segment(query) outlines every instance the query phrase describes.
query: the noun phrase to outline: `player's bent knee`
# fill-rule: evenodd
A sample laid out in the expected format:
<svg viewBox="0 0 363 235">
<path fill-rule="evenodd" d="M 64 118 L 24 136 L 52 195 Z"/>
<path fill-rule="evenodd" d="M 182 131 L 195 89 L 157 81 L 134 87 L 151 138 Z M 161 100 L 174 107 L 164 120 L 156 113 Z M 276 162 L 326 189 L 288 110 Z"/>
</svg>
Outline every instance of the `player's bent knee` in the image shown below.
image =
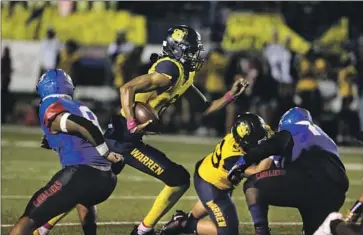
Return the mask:
<svg viewBox="0 0 363 235">
<path fill-rule="evenodd" d="M 246 180 L 243 185 L 243 190 L 245 194 L 246 192 L 249 188 L 255 188 L 255 180 L 249 178 L 249 179 Z"/>
<path fill-rule="evenodd" d="M 34 220 L 29 217 L 30 216 L 25 216 L 23 215 L 16 223 L 9 233 L 9 235 L 26 234 L 32 233 L 37 227 L 35 224 Z"/>
<path fill-rule="evenodd" d="M 178 165 L 175 166 L 177 167 L 171 167 L 168 169 L 167 170 L 161 180 L 167 185 L 171 187 L 184 186 L 190 187 L 190 175 L 188 171 L 182 166 Z"/>
</svg>

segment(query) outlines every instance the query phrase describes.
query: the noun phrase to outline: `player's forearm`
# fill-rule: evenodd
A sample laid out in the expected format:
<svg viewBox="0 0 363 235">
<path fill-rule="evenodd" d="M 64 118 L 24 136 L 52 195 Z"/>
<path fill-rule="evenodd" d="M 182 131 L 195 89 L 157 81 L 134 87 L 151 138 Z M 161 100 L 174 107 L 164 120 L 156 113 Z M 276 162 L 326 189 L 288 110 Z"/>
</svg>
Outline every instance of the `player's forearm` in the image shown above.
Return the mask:
<svg viewBox="0 0 363 235">
<path fill-rule="evenodd" d="M 247 176 L 249 176 L 260 172 L 266 170 L 270 169 L 273 163 L 273 160 L 269 158 L 266 158 L 258 164 L 256 165 L 252 165 L 245 170 L 244 174 Z"/>
<path fill-rule="evenodd" d="M 122 107 L 125 113 L 125 118 L 128 120 L 134 120 L 135 115 L 133 109 L 135 101 L 135 94 L 138 93 L 148 92 L 153 91 L 160 88 L 167 87 L 171 85 L 171 80 L 163 74 L 157 73 L 147 74 L 137 77 L 125 84 L 120 88 L 120 96 Z"/>
<path fill-rule="evenodd" d="M 135 95 L 136 93 L 145 92 L 149 91 L 153 89 L 151 82 L 151 78 L 150 80 L 149 77 L 150 75 L 146 74 L 138 77 L 130 81 L 123 85 L 120 89 L 120 96 L 122 107 L 125 113 L 125 119 L 130 120 L 134 119 L 134 111 L 133 109 L 135 101 Z"/>
<path fill-rule="evenodd" d="M 215 100 L 209 103 L 209 107 L 208 105 L 205 111 L 204 111 L 203 115 L 209 115 L 222 109 L 228 105 L 228 103 L 224 99 L 222 96 L 222 98 Z"/>
<path fill-rule="evenodd" d="M 223 97 L 222 97 L 218 99 L 211 102 L 209 106 L 205 111 L 203 114 L 204 115 L 208 115 L 215 112 L 220 110 L 224 108 L 229 104 L 234 101 L 236 97 L 233 96 L 229 90 Z"/>
<path fill-rule="evenodd" d="M 96 147 L 97 151 L 102 155 L 106 155 L 109 151 L 104 139 L 103 134 L 97 126 L 96 126 L 90 121 L 85 118 L 75 115 L 68 113 L 63 113 L 58 115 L 52 122 L 50 128 L 53 133 L 64 132 L 62 133 L 67 133 L 75 135 L 79 135 Z"/>
<path fill-rule="evenodd" d="M 248 83 L 246 79 L 242 78 L 238 78 L 234 83 L 231 89 L 222 97 L 212 102 L 211 103 L 204 113 L 204 115 L 207 115 L 215 112 L 225 107 L 232 102 L 239 96 L 243 93 L 248 86 Z"/>
<path fill-rule="evenodd" d="M 125 118 L 128 120 L 130 120 L 134 119 L 134 112 L 133 108 L 135 100 L 135 87 L 131 85 L 126 84 L 120 88 L 120 97 L 122 108 L 125 114 Z"/>
</svg>

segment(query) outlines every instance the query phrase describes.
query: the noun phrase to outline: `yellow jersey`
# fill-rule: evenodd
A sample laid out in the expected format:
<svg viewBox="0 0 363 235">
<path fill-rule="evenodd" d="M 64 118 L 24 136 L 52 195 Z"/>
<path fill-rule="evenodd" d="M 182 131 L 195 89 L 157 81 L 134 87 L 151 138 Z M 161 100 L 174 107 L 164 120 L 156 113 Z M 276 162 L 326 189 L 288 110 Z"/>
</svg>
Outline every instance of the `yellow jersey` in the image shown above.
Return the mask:
<svg viewBox="0 0 363 235">
<path fill-rule="evenodd" d="M 227 134 L 221 142 L 217 144 L 215 150 L 204 158 L 198 169 L 197 168 L 198 173 L 202 179 L 211 184 L 222 190 L 230 189 L 232 186 L 231 182 L 227 178 L 227 176 L 229 171 L 240 157 L 246 153 L 235 140 L 232 134 Z"/>
<path fill-rule="evenodd" d="M 165 75 L 173 81 L 171 86 L 165 89 L 161 89 L 144 93 L 137 93 L 135 96 L 135 101 L 143 102 L 148 104 L 157 111 L 160 116 L 163 113 L 169 105 L 175 102 L 178 98 L 182 96 L 187 89 L 192 85 L 194 80 L 195 72 L 191 72 L 185 71 L 183 66 L 180 62 L 169 57 L 163 57 L 156 61 L 151 67 L 147 73 L 150 74 L 156 72 L 161 73 Z M 121 114 L 124 116 L 123 110 L 121 110 Z"/>
<path fill-rule="evenodd" d="M 204 158 L 201 163 L 197 170 L 200 177 L 207 182 L 222 190 L 226 190 L 232 188 L 232 184 L 227 177 L 228 173 L 240 157 L 246 154 L 245 150 L 236 142 L 232 134 L 230 133 L 225 136 L 223 140 L 216 145 L 215 150 Z M 274 133 L 270 126 L 266 124 L 267 138 L 270 138 Z"/>
</svg>

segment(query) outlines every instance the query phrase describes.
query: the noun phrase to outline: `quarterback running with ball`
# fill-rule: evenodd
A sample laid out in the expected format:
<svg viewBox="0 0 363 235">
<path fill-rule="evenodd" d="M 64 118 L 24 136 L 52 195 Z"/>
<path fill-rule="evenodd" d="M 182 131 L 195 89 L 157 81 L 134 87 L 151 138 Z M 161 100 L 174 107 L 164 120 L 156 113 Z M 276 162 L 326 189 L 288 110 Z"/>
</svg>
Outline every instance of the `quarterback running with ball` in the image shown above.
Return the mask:
<svg viewBox="0 0 363 235">
<path fill-rule="evenodd" d="M 122 108 L 119 115 L 113 117 L 105 136 L 107 138 L 110 149 L 124 156 L 126 164 L 136 169 L 162 181 L 166 185 L 157 197 L 150 210 L 139 225 L 134 228 L 131 235 L 150 235 L 155 233 L 153 228 L 163 215 L 169 211 L 190 186 L 190 175 L 185 168 L 169 159 L 164 153 L 153 147 L 143 143 L 142 138 L 151 122 L 139 123 L 135 120 L 134 106 L 136 101 L 148 104 L 161 116 L 165 110 L 179 98 L 185 96 L 192 106 L 197 108 L 206 115 L 213 113 L 225 107 L 241 94 L 248 85 L 246 79 L 240 79 L 235 82 L 230 90 L 222 98 L 209 102 L 193 84 L 195 73 L 199 70 L 203 62 L 199 55 L 203 49 L 203 45 L 200 34 L 191 27 L 180 25 L 169 29 L 162 46 L 162 52 L 154 62 L 147 74 L 135 78 L 122 86 L 120 92 Z M 114 170 L 118 165 L 114 165 Z"/>
</svg>

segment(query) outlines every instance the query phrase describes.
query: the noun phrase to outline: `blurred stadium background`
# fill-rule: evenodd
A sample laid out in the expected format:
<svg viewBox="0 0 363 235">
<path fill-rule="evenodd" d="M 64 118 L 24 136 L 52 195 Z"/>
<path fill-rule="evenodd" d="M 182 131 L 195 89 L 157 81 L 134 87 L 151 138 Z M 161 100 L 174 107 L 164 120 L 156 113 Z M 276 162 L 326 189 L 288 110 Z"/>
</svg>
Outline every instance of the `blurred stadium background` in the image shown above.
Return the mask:
<svg viewBox="0 0 363 235">
<path fill-rule="evenodd" d="M 38 102 L 34 92 L 36 80 L 44 70 L 59 67 L 71 74 L 78 88 L 76 97 L 89 103 L 105 126 L 111 112 L 116 112 L 119 106 L 118 87 L 136 76 L 148 72 L 150 53 L 159 53 L 168 27 L 178 24 L 187 24 L 199 30 L 204 41 L 206 62 L 196 81 L 196 85 L 210 98 L 218 97 L 225 92 L 237 74 L 245 75 L 251 82 L 250 90 L 227 110 L 210 118 L 202 119 L 199 114 L 190 109 L 186 100 L 180 99 L 164 118 L 164 132 L 206 135 L 222 135 L 228 130 L 237 112 L 251 111 L 259 114 L 275 127 L 280 114 L 293 105 L 300 105 L 310 110 L 316 122 L 320 123 L 340 144 L 351 145 L 355 142 L 350 138 L 359 128 L 358 101 L 363 89 L 363 20 L 359 10 L 363 5 L 359 2 L 171 2 L 90 2 L 84 1 L 72 2 L 2 1 L 2 122 L 27 125 L 37 125 L 36 108 Z"/>
<path fill-rule="evenodd" d="M 341 145 L 350 146 L 358 145 L 352 137 L 360 129 L 359 108 L 363 103 L 363 70 L 363 2 L 207 2 L 115 2 L 61 1 L 41 2 L 1 1 L 1 31 L 2 38 L 1 81 L 2 161 L 2 186 L 2 232 L 21 214 L 28 197 L 59 168 L 56 158 L 47 158 L 52 153 L 37 148 L 40 135 L 34 128 L 38 130 L 37 106 L 39 101 L 35 93 L 35 84 L 41 73 L 48 69 L 61 68 L 70 73 L 77 87 L 76 98 L 86 102 L 98 116 L 101 123 L 105 128 L 111 114 L 119 111 L 118 87 L 138 75 L 146 73 L 150 65 L 150 54 L 161 52 L 161 44 L 168 28 L 174 25 L 186 24 L 197 29 L 201 34 L 204 42 L 206 62 L 196 78 L 196 85 L 211 99 L 222 96 L 238 74 L 248 77 L 251 84 L 248 91 L 226 110 L 206 119 L 191 109 L 188 102 L 182 99 L 168 109 L 163 118 L 162 133 L 217 137 L 229 131 L 237 113 L 249 111 L 259 114 L 276 129 L 280 115 L 292 106 L 299 105 L 310 110 L 315 121 Z M 100 221 L 126 220 L 118 224 L 127 226 L 140 219 L 152 202 L 153 197 L 161 186 L 148 177 L 128 168 L 113 198 L 100 206 Z M 192 173 L 194 163 L 210 151 L 217 139 L 169 139 L 156 137 L 151 140 L 174 160 L 184 164 Z M 348 196 L 352 202 L 362 189 L 363 169 L 361 149 L 346 148 L 342 151 L 352 183 Z M 279 234 L 292 234 L 298 230 L 295 223 L 300 221 L 296 213 L 280 209 L 272 211 L 273 221 L 283 222 L 294 229 L 280 230 Z M 195 200 L 194 190 L 189 190 L 187 197 L 176 206 L 189 209 Z M 241 201 L 240 222 L 250 222 L 249 216 Z M 77 234 L 81 231 L 61 228 L 55 234 L 70 233 Z M 120 210 L 113 211 L 115 200 L 126 200 L 127 203 L 120 203 Z M 65 222 L 77 222 L 77 217 L 73 214 Z M 193 144 L 190 149 L 183 148 L 183 144 Z M 121 234 L 111 229 L 106 234 Z M 35 128 L 15 127 L 21 125 Z M 250 226 L 245 231 L 252 232 Z M 241 197 L 241 191 L 235 195 Z"/>
</svg>

